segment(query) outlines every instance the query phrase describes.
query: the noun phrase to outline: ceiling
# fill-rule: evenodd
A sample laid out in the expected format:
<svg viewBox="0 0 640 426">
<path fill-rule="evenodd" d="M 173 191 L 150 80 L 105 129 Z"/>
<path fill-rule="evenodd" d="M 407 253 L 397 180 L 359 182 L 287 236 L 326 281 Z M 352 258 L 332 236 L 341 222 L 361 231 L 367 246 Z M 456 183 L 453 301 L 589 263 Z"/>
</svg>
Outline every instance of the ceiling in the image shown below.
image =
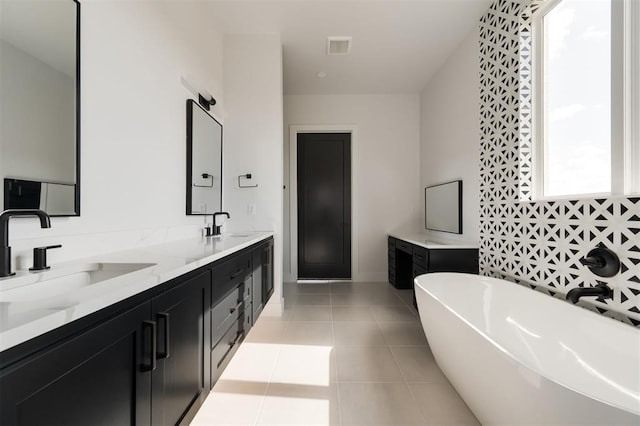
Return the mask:
<svg viewBox="0 0 640 426">
<path fill-rule="evenodd" d="M 209 4 L 216 27 L 224 33 L 241 34 L 280 33 L 283 46 L 284 74 L 284 94 L 368 94 L 419 93 L 429 80 L 468 33 L 478 24 L 478 20 L 491 4 L 491 0 L 286 0 L 282 1 L 262 0 L 212 0 Z M 350 56 L 326 56 L 326 40 L 328 36 L 353 36 Z M 327 73 L 327 77 L 323 79 L 316 77 L 319 72 Z"/>
</svg>

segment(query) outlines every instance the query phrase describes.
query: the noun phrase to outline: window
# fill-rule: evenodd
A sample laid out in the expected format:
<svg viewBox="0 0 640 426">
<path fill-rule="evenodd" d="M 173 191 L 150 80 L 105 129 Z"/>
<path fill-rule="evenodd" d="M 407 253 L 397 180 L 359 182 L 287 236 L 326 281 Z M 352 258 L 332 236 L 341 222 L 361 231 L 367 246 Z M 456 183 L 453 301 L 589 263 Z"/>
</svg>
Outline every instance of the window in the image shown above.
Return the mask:
<svg viewBox="0 0 640 426">
<path fill-rule="evenodd" d="M 640 191 L 640 140 L 638 133 L 640 86 L 638 82 L 640 3 L 636 0 L 547 0 L 534 17 L 534 189 L 537 198 L 543 198 L 587 194 L 628 194 Z"/>
</svg>

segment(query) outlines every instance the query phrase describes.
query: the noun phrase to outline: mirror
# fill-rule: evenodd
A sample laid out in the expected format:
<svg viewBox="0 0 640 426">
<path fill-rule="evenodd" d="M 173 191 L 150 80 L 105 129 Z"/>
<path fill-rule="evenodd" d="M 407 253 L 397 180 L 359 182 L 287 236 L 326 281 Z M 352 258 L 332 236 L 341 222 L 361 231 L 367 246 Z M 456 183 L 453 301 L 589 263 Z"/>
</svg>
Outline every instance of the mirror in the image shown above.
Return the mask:
<svg viewBox="0 0 640 426">
<path fill-rule="evenodd" d="M 462 180 L 454 181 L 425 187 L 425 229 L 458 234 L 462 234 Z"/>
<path fill-rule="evenodd" d="M 187 107 L 187 205 L 186 211 L 187 215 L 199 215 L 212 214 L 222 210 L 222 125 L 197 103 L 192 100 L 187 100 Z"/>
<path fill-rule="evenodd" d="M 4 208 L 40 208 L 52 216 L 76 216 L 80 214 L 79 149 L 80 145 L 79 128 L 80 100 L 79 85 L 79 28 L 80 4 L 74 0 L 1 0 L 0 5 L 0 88 L 0 175 L 3 179 L 2 194 Z"/>
</svg>

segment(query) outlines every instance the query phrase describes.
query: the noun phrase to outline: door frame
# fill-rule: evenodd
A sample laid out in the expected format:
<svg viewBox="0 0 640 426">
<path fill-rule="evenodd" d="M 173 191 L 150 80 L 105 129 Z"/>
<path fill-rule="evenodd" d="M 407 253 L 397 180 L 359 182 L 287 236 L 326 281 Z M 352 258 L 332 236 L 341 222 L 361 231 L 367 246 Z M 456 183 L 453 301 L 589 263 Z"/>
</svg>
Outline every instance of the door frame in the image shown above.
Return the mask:
<svg viewBox="0 0 640 426">
<path fill-rule="evenodd" d="M 357 129 L 356 125 L 341 124 L 323 125 L 289 125 L 289 149 L 290 213 L 290 262 L 291 276 L 294 281 L 298 281 L 298 225 L 297 166 L 297 136 L 301 133 L 347 133 L 351 135 L 350 147 L 351 155 L 351 280 L 355 280 L 358 275 L 357 263 L 358 255 L 357 233 L 358 227 L 357 215 L 358 209 L 358 201 L 356 180 L 357 172 Z"/>
</svg>

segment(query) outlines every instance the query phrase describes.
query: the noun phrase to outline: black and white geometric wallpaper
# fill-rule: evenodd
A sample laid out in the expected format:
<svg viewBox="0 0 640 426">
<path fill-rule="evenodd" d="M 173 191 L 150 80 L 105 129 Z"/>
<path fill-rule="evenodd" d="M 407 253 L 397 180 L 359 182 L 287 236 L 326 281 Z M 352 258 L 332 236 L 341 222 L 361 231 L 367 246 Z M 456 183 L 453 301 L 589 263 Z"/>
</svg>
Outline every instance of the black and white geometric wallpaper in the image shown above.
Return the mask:
<svg viewBox="0 0 640 426">
<path fill-rule="evenodd" d="M 640 328 L 640 197 L 618 197 L 553 201 L 531 201 L 531 60 L 530 15 L 544 0 L 497 0 L 482 18 L 480 24 L 480 117 L 481 139 L 480 170 L 480 274 L 504 278 L 536 289 L 562 299 L 571 288 L 605 282 L 614 289 L 614 298 L 601 303 L 592 298 L 582 298 L 579 305 Z M 620 274 L 611 278 L 598 278 L 578 261 L 600 242 L 618 254 L 623 265 Z"/>
</svg>

